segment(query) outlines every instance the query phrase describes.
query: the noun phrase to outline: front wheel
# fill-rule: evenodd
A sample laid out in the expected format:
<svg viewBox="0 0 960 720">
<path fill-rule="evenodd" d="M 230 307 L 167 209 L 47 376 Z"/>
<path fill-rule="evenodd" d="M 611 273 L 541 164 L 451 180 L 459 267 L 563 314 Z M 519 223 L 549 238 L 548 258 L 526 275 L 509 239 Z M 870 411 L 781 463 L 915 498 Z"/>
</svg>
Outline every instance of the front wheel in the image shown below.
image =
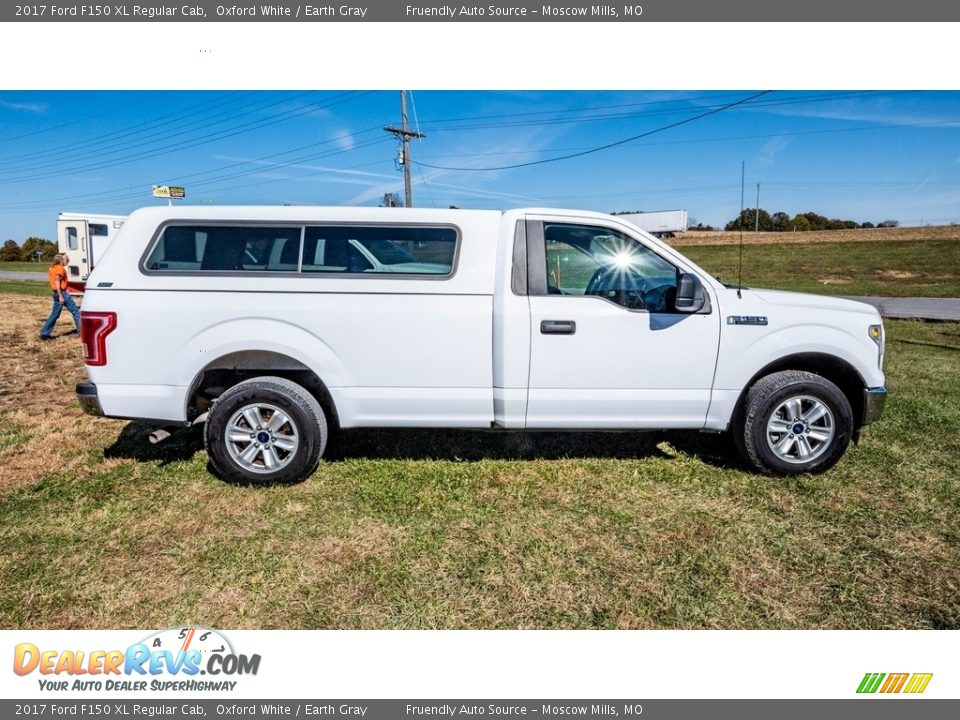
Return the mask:
<svg viewBox="0 0 960 720">
<path fill-rule="evenodd" d="M 219 397 L 210 411 L 204 433 L 205 445 L 213 468 L 218 476 L 227 481 L 248 484 L 294 483 L 306 479 L 316 468 L 327 442 L 327 427 L 323 411 L 316 399 L 303 387 L 287 379 L 278 377 L 259 377 L 242 382 L 230 388 Z"/>
<path fill-rule="evenodd" d="M 853 431 L 853 414 L 848 399 L 834 383 L 814 373 L 799 371 L 782 371 L 766 376 L 753 385 L 748 391 L 738 432 L 738 443 L 745 457 L 756 470 L 766 473 L 784 475 L 824 472 L 838 461 L 848 446 Z"/>
</svg>

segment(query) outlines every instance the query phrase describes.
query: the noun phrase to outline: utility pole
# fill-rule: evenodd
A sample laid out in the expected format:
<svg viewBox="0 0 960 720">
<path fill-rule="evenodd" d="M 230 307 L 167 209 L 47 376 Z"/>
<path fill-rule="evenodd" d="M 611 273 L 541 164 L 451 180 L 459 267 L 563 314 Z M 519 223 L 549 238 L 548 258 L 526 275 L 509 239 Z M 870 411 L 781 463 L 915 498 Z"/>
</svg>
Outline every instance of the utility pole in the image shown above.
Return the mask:
<svg viewBox="0 0 960 720">
<path fill-rule="evenodd" d="M 759 207 L 760 187 L 761 183 L 758 182 L 757 185 L 756 204 L 755 215 L 755 233 L 759 233 Z"/>
<path fill-rule="evenodd" d="M 402 142 L 402 151 L 401 164 L 403 165 L 404 175 L 405 203 L 406 207 L 413 207 L 412 189 L 410 163 L 410 138 L 416 138 L 421 139 L 425 137 L 421 132 L 409 130 L 406 99 L 406 91 L 401 89 L 401 105 L 402 127 L 386 126 L 384 130 L 396 136 Z"/>
</svg>

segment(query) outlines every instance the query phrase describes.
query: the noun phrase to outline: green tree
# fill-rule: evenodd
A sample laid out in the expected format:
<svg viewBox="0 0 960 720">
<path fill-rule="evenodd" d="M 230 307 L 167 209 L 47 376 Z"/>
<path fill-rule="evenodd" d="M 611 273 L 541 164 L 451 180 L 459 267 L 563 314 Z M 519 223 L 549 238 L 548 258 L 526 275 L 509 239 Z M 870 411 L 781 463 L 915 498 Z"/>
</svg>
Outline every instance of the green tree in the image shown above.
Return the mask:
<svg viewBox="0 0 960 720">
<path fill-rule="evenodd" d="M 796 214 L 791 221 L 791 230 L 795 229 L 797 231 L 807 231 L 811 230 L 811 225 L 807 216 L 803 214 Z"/>
<path fill-rule="evenodd" d="M 19 261 L 21 257 L 21 250 L 19 245 L 12 239 L 8 239 L 0 249 L 0 261 L 4 262 Z"/>
<path fill-rule="evenodd" d="M 790 230 L 792 226 L 790 217 L 786 212 L 778 211 L 771 216 L 771 229 L 778 232 L 784 232 Z"/>
<path fill-rule="evenodd" d="M 57 245 L 46 239 L 30 236 L 23 244 L 21 250 L 21 259 L 33 261 L 37 259 L 37 253 L 40 252 L 40 261 L 47 261 L 51 260 L 58 250 Z"/>
<path fill-rule="evenodd" d="M 757 213 L 757 209 L 752 208 L 748 208 L 743 210 L 738 218 L 728 223 L 724 229 L 728 231 L 744 229 L 745 230 L 754 230 L 759 220 L 759 230 L 768 231 L 772 229 L 771 217 L 767 211 L 759 208 L 759 219 Z"/>
<path fill-rule="evenodd" d="M 809 225 L 809 230 L 822 230 L 826 229 L 829 221 L 825 216 L 812 212 L 807 212 L 802 214 L 807 220 Z"/>
</svg>

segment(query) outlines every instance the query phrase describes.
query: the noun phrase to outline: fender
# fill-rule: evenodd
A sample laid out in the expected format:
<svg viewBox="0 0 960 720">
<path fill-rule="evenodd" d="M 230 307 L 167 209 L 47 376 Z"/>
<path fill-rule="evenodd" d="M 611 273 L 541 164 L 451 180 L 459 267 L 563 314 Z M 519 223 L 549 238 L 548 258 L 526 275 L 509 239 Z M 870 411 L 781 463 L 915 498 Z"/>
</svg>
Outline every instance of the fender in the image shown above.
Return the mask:
<svg viewBox="0 0 960 720">
<path fill-rule="evenodd" d="M 240 352 L 263 351 L 288 356 L 312 371 L 326 383 L 328 387 L 349 384 L 347 369 L 342 361 L 327 343 L 301 327 L 281 320 L 264 318 L 245 318 L 220 323 L 204 328 L 191 337 L 171 360 L 172 366 L 183 369 L 179 384 L 189 387 L 202 370 L 223 357 Z"/>
<path fill-rule="evenodd" d="M 870 340 L 865 333 L 862 339 L 843 329 L 816 323 L 808 323 L 770 329 L 750 325 L 733 331 L 727 326 L 723 326 L 717 368 L 705 428 L 712 430 L 724 430 L 728 427 L 742 393 L 756 377 L 764 375 L 766 369 L 781 369 L 780 363 L 790 357 L 806 357 L 795 369 L 810 369 L 816 367 L 812 359 L 819 356 L 826 362 L 831 359 L 851 369 L 859 379 L 859 390 L 883 383 L 873 381 L 880 372 L 878 367 L 871 368 L 863 366 L 864 348 Z"/>
</svg>

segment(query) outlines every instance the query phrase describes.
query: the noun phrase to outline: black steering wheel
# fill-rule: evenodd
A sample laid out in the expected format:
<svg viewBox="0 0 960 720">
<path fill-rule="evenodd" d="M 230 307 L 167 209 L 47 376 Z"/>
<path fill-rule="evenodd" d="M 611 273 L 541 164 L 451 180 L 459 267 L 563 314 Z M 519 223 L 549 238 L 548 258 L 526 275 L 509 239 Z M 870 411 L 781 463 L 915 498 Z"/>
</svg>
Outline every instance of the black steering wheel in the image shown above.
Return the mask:
<svg viewBox="0 0 960 720">
<path fill-rule="evenodd" d="M 595 272 L 588 283 L 584 294 L 588 296 L 596 296 L 605 298 L 631 309 L 647 309 L 649 304 L 648 295 L 650 290 L 648 282 L 641 276 L 635 273 L 631 273 L 615 266 L 601 266 Z"/>
</svg>

